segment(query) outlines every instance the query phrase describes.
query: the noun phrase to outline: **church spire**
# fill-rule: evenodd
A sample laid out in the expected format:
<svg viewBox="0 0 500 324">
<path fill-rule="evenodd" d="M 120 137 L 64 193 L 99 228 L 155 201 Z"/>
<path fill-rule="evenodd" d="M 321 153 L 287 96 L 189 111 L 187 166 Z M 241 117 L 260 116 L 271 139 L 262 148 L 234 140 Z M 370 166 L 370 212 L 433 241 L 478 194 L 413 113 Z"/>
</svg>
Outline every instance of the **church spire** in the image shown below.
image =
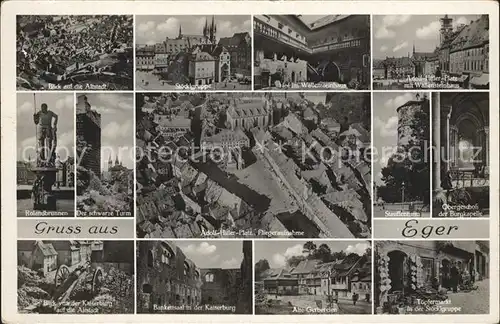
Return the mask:
<svg viewBox="0 0 500 324">
<path fill-rule="evenodd" d="M 212 21 L 210 31 L 210 40 L 213 42 L 211 43 L 215 43 L 216 39 L 216 28 L 215 21 L 215 17 L 213 14 L 212 19 Z"/>
<path fill-rule="evenodd" d="M 415 45 L 413 42 L 413 54 L 415 54 Z"/>
<path fill-rule="evenodd" d="M 115 165 L 116 166 L 120 165 L 119 164 L 118 154 L 117 156 L 116 154 Z"/>
<path fill-rule="evenodd" d="M 179 33 L 178 37 L 179 39 L 182 38 L 182 25 L 180 25 L 179 28 Z"/>
<path fill-rule="evenodd" d="M 208 21 L 206 17 L 205 21 L 205 25 L 203 29 L 203 35 L 204 37 L 208 37 Z"/>
</svg>

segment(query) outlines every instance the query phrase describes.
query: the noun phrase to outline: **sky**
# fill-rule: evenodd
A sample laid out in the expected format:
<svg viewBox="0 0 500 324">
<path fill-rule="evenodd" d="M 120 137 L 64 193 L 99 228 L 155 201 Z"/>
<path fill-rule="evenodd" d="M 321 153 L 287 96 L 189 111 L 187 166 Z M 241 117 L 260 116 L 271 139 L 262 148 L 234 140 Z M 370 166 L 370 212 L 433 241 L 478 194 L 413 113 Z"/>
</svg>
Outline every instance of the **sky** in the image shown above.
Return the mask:
<svg viewBox="0 0 500 324">
<path fill-rule="evenodd" d="M 17 93 L 17 160 L 21 161 L 30 159 L 34 160 L 36 156 L 36 146 L 35 125 L 33 119 L 35 101 L 36 99 L 36 112 L 40 111 L 42 103 L 46 103 L 49 109 L 58 115 L 57 136 L 57 154 L 59 154 L 61 161 L 65 161 L 68 156 L 75 156 L 75 149 L 74 145 L 75 141 L 75 112 L 74 95 L 71 93 L 36 93 L 34 98 L 34 93 Z"/>
<path fill-rule="evenodd" d="M 326 15 L 301 15 L 300 19 L 305 23 L 309 25 L 310 24 L 322 18 L 328 16 Z"/>
<path fill-rule="evenodd" d="M 207 19 L 209 26 L 212 20 L 212 16 L 202 16 L 204 15 L 195 16 L 191 15 L 187 16 L 159 16 L 155 15 L 149 16 L 142 16 L 138 15 L 136 18 L 136 44 L 143 45 L 147 44 L 151 45 L 165 40 L 166 37 L 175 38 L 179 35 L 179 26 L 182 26 L 182 33 L 189 35 L 202 35 L 205 22 Z M 247 15 L 217 15 L 215 18 L 217 33 L 217 39 L 224 37 L 231 37 L 234 33 L 247 32 L 251 32 L 251 16 Z"/>
<path fill-rule="evenodd" d="M 239 268 L 243 259 L 243 245 L 242 241 L 235 240 L 225 241 L 218 240 L 208 241 L 203 241 L 197 240 L 195 241 L 175 241 L 174 243 L 180 248 L 181 248 L 184 254 L 195 263 L 198 268 L 215 268 L 232 269 Z"/>
<path fill-rule="evenodd" d="M 387 57 L 402 57 L 412 53 L 414 43 L 416 52 L 432 52 L 439 43 L 440 18 L 444 17 L 444 15 L 387 15 L 389 16 L 373 15 L 373 47 L 372 51 L 374 59 L 383 59 Z M 481 16 L 478 15 L 449 15 L 453 20 L 454 27 L 460 24 L 469 24 L 471 20 L 475 20 Z"/>
<path fill-rule="evenodd" d="M 268 261 L 271 268 L 277 268 L 284 267 L 288 258 L 295 256 L 303 255 L 303 245 L 307 242 L 306 240 L 272 241 L 265 241 L 259 240 L 254 243 L 255 252 L 254 250 L 254 263 L 255 263 L 262 259 L 266 259 Z M 312 242 L 318 246 L 324 243 L 328 245 L 332 252 L 338 252 L 344 250 L 346 254 L 355 253 L 362 255 L 369 246 L 370 248 L 370 241 L 331 241 L 313 240 Z"/>
<path fill-rule="evenodd" d="M 381 169 L 387 165 L 388 158 L 392 155 L 389 149 L 395 148 L 397 144 L 397 134 L 398 118 L 396 109 L 405 103 L 416 98 L 416 93 L 388 92 L 375 92 L 373 95 L 373 144 L 375 151 L 377 154 L 374 158 L 373 164 L 374 180 L 376 184 L 382 184 L 381 177 Z M 420 92 L 420 96 L 424 95 Z M 427 95 L 430 99 L 430 94 Z"/>
<path fill-rule="evenodd" d="M 135 135 L 133 122 L 134 106 L 133 94 L 129 93 L 86 93 L 88 101 L 95 110 L 101 114 L 101 168 L 103 171 L 107 170 L 107 163 L 111 153 L 113 162 L 114 162 L 117 154 L 119 155 L 119 159 L 125 167 L 132 169 L 134 166 L 135 153 L 134 148 L 134 137 Z"/>
</svg>

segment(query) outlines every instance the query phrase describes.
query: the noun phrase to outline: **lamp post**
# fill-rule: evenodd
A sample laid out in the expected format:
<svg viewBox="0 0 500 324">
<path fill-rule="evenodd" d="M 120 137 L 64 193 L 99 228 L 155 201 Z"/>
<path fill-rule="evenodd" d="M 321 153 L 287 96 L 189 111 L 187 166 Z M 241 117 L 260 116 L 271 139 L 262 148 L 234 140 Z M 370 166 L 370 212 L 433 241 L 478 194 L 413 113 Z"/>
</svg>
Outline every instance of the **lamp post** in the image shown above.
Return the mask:
<svg viewBox="0 0 500 324">
<path fill-rule="evenodd" d="M 403 180 L 402 185 L 402 202 L 406 201 L 405 200 L 405 183 Z"/>
</svg>

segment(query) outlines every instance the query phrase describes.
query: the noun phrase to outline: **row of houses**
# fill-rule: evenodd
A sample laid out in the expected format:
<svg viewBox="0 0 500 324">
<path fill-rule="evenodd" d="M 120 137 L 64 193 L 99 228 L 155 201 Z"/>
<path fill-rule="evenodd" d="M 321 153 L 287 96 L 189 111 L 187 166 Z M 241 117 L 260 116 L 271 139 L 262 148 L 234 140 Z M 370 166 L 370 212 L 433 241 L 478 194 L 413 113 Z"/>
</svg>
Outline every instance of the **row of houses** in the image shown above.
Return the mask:
<svg viewBox="0 0 500 324">
<path fill-rule="evenodd" d="M 416 52 L 414 45 L 412 56 L 409 52 L 408 57 L 387 57 L 382 60 L 373 60 L 373 79 L 403 79 L 409 76 L 413 77 L 436 76 L 441 77 L 445 75 L 456 78 L 453 81 L 462 84 L 466 87 L 481 88 L 489 85 L 489 20 L 488 15 L 483 15 L 468 24 L 464 24 L 453 27 L 453 19 L 445 15 L 441 20 L 440 43 L 433 52 Z"/>
<path fill-rule="evenodd" d="M 325 263 L 320 260 L 314 259 L 307 259 L 300 262 L 296 267 L 290 268 L 270 269 L 261 274 L 263 278 L 263 286 L 264 292 L 268 294 L 285 295 L 330 295 L 339 298 L 351 298 L 354 293 L 358 294 L 360 298 L 371 299 L 371 255 L 366 255 L 360 256 L 356 254 L 352 254 L 343 259 Z"/>
<path fill-rule="evenodd" d="M 93 262 L 99 262 L 103 260 L 104 254 L 104 245 L 102 241 L 77 241 L 73 240 L 67 241 L 24 241 L 20 240 L 18 243 L 18 265 L 22 265 L 37 271 L 41 270 L 44 275 L 57 269 L 57 267 L 64 264 L 70 267 L 78 264 L 84 261 L 89 260 Z"/>
</svg>

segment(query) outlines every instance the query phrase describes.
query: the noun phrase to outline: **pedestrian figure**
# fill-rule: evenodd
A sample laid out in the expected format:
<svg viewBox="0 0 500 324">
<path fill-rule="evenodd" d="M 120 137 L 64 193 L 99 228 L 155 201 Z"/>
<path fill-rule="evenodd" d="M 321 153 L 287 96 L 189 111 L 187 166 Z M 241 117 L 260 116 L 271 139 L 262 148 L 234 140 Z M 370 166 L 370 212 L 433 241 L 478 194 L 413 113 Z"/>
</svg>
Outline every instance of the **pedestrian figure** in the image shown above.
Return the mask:
<svg viewBox="0 0 500 324">
<path fill-rule="evenodd" d="M 454 263 L 450 270 L 451 287 L 454 293 L 458 291 L 459 273 L 455 263 Z"/>
<path fill-rule="evenodd" d="M 352 297 L 353 305 L 356 305 L 357 299 L 358 301 L 359 295 L 357 293 L 353 293 Z"/>
</svg>

